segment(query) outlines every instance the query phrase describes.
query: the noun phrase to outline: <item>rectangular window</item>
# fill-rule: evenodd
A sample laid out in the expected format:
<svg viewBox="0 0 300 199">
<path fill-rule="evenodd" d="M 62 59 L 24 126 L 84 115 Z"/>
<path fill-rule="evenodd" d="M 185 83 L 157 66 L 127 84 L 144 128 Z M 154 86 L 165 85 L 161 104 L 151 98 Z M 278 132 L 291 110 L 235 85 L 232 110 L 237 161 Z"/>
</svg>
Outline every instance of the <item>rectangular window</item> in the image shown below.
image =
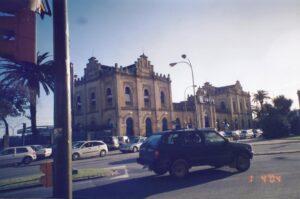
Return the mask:
<svg viewBox="0 0 300 199">
<path fill-rule="evenodd" d="M 92 92 L 90 96 L 90 110 L 93 111 L 96 109 L 96 97 L 95 92 Z"/>
<path fill-rule="evenodd" d="M 27 148 L 16 148 L 16 152 L 17 154 L 22 153 L 27 153 L 28 152 Z"/>
</svg>

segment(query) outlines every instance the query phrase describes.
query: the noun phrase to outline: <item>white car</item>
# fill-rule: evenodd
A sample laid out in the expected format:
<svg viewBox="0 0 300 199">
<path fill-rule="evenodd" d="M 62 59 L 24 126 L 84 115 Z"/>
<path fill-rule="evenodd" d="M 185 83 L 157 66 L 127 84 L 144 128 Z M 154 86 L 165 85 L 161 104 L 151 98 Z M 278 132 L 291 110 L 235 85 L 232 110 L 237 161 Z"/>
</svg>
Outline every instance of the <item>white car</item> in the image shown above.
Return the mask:
<svg viewBox="0 0 300 199">
<path fill-rule="evenodd" d="M 108 151 L 108 147 L 107 146 L 104 142 L 96 140 L 92 141 L 78 141 L 73 143 L 72 146 L 72 160 L 76 160 L 80 158 L 84 158 L 89 157 L 98 156 L 102 157 L 106 155 Z"/>
<path fill-rule="evenodd" d="M 30 146 L 34 149 L 32 150 L 35 150 L 37 157 L 38 158 L 47 158 L 51 156 L 52 154 L 52 148 L 46 148 L 41 145 L 32 145 Z"/>
<path fill-rule="evenodd" d="M 147 138 L 145 137 L 130 137 L 129 139 L 129 143 L 123 144 L 119 147 L 119 150 L 124 153 L 127 152 L 134 152 L 134 153 L 139 151 L 140 147 Z"/>
<path fill-rule="evenodd" d="M 5 149 L 0 152 L 0 164 L 1 166 L 8 165 L 12 165 L 24 163 L 22 164 L 28 164 L 34 160 L 38 159 L 37 158 L 36 153 L 31 147 L 27 146 L 24 146 L 20 147 L 10 147 Z"/>
</svg>

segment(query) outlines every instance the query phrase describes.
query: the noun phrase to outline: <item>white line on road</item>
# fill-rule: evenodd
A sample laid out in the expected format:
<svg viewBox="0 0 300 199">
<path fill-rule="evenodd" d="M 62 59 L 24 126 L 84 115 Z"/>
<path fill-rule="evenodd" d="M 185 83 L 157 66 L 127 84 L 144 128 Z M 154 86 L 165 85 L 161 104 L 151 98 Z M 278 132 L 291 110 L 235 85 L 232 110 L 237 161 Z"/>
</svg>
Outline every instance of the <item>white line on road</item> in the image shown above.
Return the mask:
<svg viewBox="0 0 300 199">
<path fill-rule="evenodd" d="M 126 165 L 122 165 L 122 166 L 111 168 L 109 168 L 114 170 L 115 168 L 114 175 L 118 175 L 109 179 L 112 179 L 110 180 L 120 179 L 129 178 L 128 170 Z"/>
</svg>

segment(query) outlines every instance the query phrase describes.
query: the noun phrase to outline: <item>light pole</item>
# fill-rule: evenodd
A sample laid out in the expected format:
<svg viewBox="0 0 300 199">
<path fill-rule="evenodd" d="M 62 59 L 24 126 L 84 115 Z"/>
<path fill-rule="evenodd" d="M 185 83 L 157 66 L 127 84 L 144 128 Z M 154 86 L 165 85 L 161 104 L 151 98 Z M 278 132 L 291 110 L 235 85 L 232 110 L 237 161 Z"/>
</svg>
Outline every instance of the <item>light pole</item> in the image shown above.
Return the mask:
<svg viewBox="0 0 300 199">
<path fill-rule="evenodd" d="M 194 74 L 192 65 L 190 61 L 184 53 L 181 57 L 185 60 L 188 60 L 186 61 L 181 61 L 168 64 L 172 67 L 173 67 L 177 64 L 183 63 L 188 65 L 190 67 L 192 76 L 192 80 L 193 92 L 194 96 L 195 112 L 195 120 L 196 122 L 195 127 L 198 128 L 198 115 L 197 115 L 198 113 L 197 100 L 195 88 L 194 78 Z"/>
<path fill-rule="evenodd" d="M 72 199 L 72 161 L 71 156 L 72 150 L 71 146 L 72 138 L 71 91 L 69 49 L 69 36 L 67 4 L 67 0 L 53 0 L 53 24 L 54 46 L 53 45 L 54 52 L 55 72 L 54 107 L 54 135 L 55 143 L 54 147 L 53 184 L 53 197 L 56 198 Z"/>
<path fill-rule="evenodd" d="M 185 111 L 187 116 L 187 111 L 188 113 L 187 108 L 187 101 L 188 99 L 186 97 L 186 93 L 187 89 L 188 89 L 195 86 L 196 85 L 192 85 L 187 87 L 186 88 L 184 92 L 184 97 Z"/>
</svg>

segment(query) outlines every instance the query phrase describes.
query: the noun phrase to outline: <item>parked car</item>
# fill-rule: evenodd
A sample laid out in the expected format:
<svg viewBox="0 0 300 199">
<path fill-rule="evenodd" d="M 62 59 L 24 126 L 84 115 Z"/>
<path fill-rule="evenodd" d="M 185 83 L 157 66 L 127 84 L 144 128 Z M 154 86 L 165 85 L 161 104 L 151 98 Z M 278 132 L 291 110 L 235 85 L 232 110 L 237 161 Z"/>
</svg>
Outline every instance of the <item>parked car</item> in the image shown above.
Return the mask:
<svg viewBox="0 0 300 199">
<path fill-rule="evenodd" d="M 31 145 L 31 147 L 36 153 L 38 159 L 45 158 L 47 158 L 51 156 L 52 154 L 52 148 L 48 148 L 44 147 L 41 145 Z"/>
<path fill-rule="evenodd" d="M 201 165 L 210 165 L 218 168 L 227 165 L 234 167 L 241 172 L 249 169 L 253 155 L 252 149 L 249 144 L 230 142 L 225 138 L 213 130 L 203 130 L 199 129 L 197 130 L 186 130 L 172 131 L 154 134 L 147 139 L 141 146 L 137 162 L 142 165 L 147 167 L 155 172 L 156 174 L 161 175 L 169 171 L 172 176 L 179 178 L 185 177 L 191 167 Z"/>
<path fill-rule="evenodd" d="M 218 133 L 224 137 L 226 137 L 226 135 L 225 131 L 219 131 Z"/>
<path fill-rule="evenodd" d="M 223 137 L 228 138 L 234 137 L 233 136 L 233 132 L 231 131 L 225 131 L 225 136 Z"/>
<path fill-rule="evenodd" d="M 118 149 L 120 145 L 119 146 L 119 141 L 117 136 L 103 136 L 105 137 L 101 137 L 100 140 L 104 142 L 108 147 L 109 150 L 114 150 Z"/>
<path fill-rule="evenodd" d="M 124 153 L 127 152 L 134 152 L 134 153 L 139 151 L 142 144 L 142 143 L 148 138 L 139 136 L 137 137 L 130 137 L 129 139 L 129 143 L 123 144 L 120 146 L 120 151 Z"/>
<path fill-rule="evenodd" d="M 232 131 L 232 134 L 233 140 L 237 140 L 241 138 L 240 137 L 241 131 L 239 130 L 234 130 L 236 131 Z"/>
<path fill-rule="evenodd" d="M 262 136 L 263 132 L 261 129 L 253 129 L 254 138 Z"/>
<path fill-rule="evenodd" d="M 119 145 L 125 144 L 129 143 L 129 137 L 127 136 L 118 136 Z"/>
<path fill-rule="evenodd" d="M 72 146 L 72 160 L 76 160 L 80 158 L 83 158 L 97 156 L 103 157 L 107 155 L 108 149 L 107 145 L 104 142 L 95 140 L 93 141 L 78 141 L 73 143 Z"/>
<path fill-rule="evenodd" d="M 254 136 L 254 135 L 251 129 L 247 129 L 249 130 L 242 130 L 240 134 L 240 139 L 253 138 Z"/>
<path fill-rule="evenodd" d="M 21 147 L 10 147 L 5 149 L 0 152 L 0 165 L 3 166 L 7 165 L 24 164 L 28 164 L 32 162 L 34 160 L 36 160 L 36 153 L 31 147 L 27 146 L 23 146 Z"/>
</svg>

